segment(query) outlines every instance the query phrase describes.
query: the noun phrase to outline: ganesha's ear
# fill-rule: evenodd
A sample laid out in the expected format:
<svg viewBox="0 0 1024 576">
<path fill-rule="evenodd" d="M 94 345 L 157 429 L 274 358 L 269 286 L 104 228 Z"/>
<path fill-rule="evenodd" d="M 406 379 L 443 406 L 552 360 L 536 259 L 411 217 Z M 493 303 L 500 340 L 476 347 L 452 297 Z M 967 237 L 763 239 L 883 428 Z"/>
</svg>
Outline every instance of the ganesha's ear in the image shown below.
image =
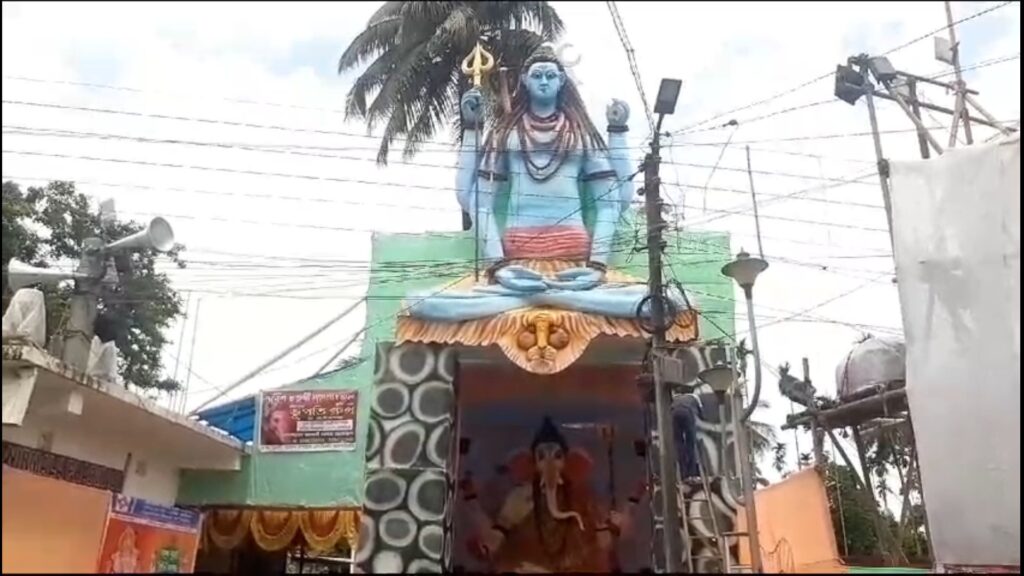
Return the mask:
<svg viewBox="0 0 1024 576">
<path fill-rule="evenodd" d="M 535 472 L 532 454 L 529 451 L 521 450 L 514 453 L 509 457 L 506 465 L 510 475 L 516 483 L 520 483 L 529 482 L 533 477 Z"/>
<path fill-rule="evenodd" d="M 589 477 L 593 464 L 591 457 L 584 451 L 577 449 L 571 449 L 568 453 L 566 460 L 565 475 L 572 481 L 584 481 Z"/>
</svg>

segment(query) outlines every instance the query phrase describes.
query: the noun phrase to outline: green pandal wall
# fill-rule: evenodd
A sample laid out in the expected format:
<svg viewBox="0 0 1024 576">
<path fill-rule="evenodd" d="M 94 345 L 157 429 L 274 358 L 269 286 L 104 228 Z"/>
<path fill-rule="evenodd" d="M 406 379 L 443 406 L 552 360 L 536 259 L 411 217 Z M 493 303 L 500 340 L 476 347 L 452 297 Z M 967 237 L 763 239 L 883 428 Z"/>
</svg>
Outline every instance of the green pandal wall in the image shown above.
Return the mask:
<svg viewBox="0 0 1024 576">
<path fill-rule="evenodd" d="M 178 500 L 181 505 L 213 506 L 296 507 L 330 507 L 353 508 L 361 506 L 366 433 L 370 403 L 375 343 L 392 339 L 395 327 L 395 317 L 402 308 L 402 297 L 412 291 L 439 288 L 473 272 L 473 235 L 467 232 L 420 234 L 375 234 L 372 243 L 372 257 L 366 321 L 369 328 L 360 354 L 367 360 L 356 367 L 283 387 L 295 389 L 343 389 L 359 391 L 357 445 L 355 451 L 293 454 L 253 453 L 243 457 L 242 468 L 238 472 L 184 471 Z M 691 301 L 701 312 L 700 335 L 706 342 L 734 333 L 734 297 L 732 281 L 721 276 L 720 269 L 731 257 L 728 234 L 713 232 L 680 232 L 667 236 L 665 279 L 678 279 L 686 289 Z M 633 250 L 645 242 L 642 220 L 634 220 L 617 236 L 611 266 L 640 279 L 647 278 L 647 253 Z"/>
</svg>

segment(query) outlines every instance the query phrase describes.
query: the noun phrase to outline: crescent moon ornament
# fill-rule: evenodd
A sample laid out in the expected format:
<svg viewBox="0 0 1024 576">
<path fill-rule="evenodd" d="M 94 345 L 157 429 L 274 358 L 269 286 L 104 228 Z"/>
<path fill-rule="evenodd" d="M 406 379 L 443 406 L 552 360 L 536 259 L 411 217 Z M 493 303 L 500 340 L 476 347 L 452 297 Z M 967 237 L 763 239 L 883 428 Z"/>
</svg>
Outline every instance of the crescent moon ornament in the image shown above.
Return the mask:
<svg viewBox="0 0 1024 576">
<path fill-rule="evenodd" d="M 483 76 L 494 68 L 494 59 L 492 55 L 484 49 L 482 45 L 478 42 L 474 48 L 466 58 L 462 61 L 461 68 L 462 72 L 472 78 L 474 87 L 481 87 Z"/>
</svg>

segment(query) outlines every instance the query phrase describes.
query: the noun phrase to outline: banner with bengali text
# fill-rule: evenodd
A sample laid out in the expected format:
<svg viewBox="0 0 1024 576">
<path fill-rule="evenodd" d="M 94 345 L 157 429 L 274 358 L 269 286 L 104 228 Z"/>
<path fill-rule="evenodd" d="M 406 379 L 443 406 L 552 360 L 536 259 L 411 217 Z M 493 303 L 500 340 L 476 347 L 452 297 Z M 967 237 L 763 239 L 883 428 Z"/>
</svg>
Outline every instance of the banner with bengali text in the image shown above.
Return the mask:
<svg viewBox="0 0 1024 576">
<path fill-rule="evenodd" d="M 285 391 L 265 391 L 260 396 L 259 432 L 257 444 L 259 451 L 266 452 L 346 451 L 356 449 L 356 432 L 357 392 L 352 390 L 325 390 Z"/>
</svg>

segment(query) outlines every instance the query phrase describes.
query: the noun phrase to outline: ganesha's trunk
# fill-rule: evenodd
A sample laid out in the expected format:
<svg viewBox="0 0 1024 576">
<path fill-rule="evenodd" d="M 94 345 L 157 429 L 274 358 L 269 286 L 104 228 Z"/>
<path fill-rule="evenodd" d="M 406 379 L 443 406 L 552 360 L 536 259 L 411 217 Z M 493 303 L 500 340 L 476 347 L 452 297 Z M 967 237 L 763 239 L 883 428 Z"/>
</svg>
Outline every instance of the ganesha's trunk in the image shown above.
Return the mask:
<svg viewBox="0 0 1024 576">
<path fill-rule="evenodd" d="M 585 530 L 582 518 L 577 512 L 571 511 L 563 511 L 559 509 L 557 498 L 557 485 L 552 485 L 545 488 L 544 492 L 548 511 L 553 518 L 560 520 L 564 520 L 572 518 L 575 519 L 581 531 Z"/>
</svg>

